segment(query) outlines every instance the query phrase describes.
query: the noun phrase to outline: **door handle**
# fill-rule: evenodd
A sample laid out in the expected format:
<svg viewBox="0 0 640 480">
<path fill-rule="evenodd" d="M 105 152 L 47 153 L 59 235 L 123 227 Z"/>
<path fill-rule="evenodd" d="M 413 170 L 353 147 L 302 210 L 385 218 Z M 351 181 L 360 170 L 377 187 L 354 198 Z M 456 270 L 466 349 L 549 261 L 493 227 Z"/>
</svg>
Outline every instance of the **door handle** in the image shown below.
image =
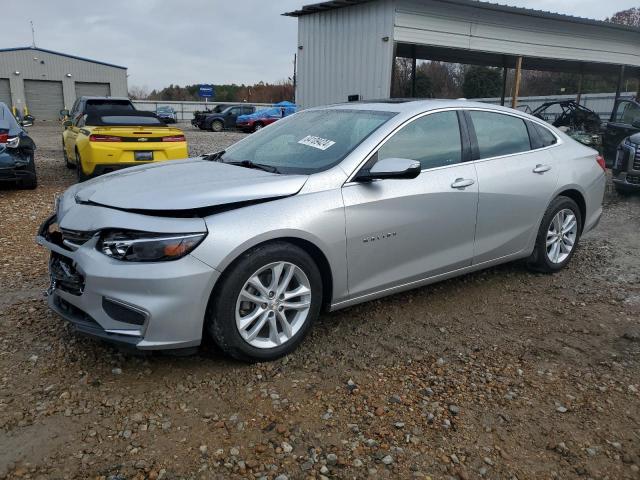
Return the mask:
<svg viewBox="0 0 640 480">
<path fill-rule="evenodd" d="M 451 185 L 451 188 L 456 189 L 463 189 L 467 187 L 471 186 L 475 184 L 475 181 L 472 179 L 457 178 Z"/>
<path fill-rule="evenodd" d="M 534 168 L 533 173 L 540 174 L 542 174 L 551 170 L 552 167 L 548 165 L 545 165 L 539 164 Z"/>
</svg>

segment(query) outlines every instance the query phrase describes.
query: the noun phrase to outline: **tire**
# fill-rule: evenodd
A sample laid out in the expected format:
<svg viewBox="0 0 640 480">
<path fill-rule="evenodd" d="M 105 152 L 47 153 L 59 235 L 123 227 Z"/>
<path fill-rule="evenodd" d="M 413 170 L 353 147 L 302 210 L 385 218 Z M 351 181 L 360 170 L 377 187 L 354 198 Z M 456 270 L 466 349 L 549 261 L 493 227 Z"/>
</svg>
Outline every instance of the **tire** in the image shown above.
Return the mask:
<svg viewBox="0 0 640 480">
<path fill-rule="evenodd" d="M 37 189 L 37 176 L 33 154 L 30 158 L 30 161 L 27 167 L 27 171 L 31 173 L 30 177 L 23 179 L 18 182 L 18 187 L 22 189 Z"/>
<path fill-rule="evenodd" d="M 254 127 L 253 131 L 256 132 L 264 128 L 264 125 L 261 123 L 256 123 L 254 126 Z"/>
<path fill-rule="evenodd" d="M 630 195 L 632 194 L 632 190 L 618 184 L 614 183 L 614 187 L 618 195 L 625 197 Z"/>
<path fill-rule="evenodd" d="M 219 133 L 223 131 L 224 127 L 223 123 L 221 121 L 217 120 L 216 120 L 212 122 L 210 126 L 210 130 L 213 132 Z"/>
<path fill-rule="evenodd" d="M 251 362 L 271 361 L 293 352 L 307 334 L 320 312 L 323 295 L 321 274 L 312 257 L 300 248 L 285 242 L 274 242 L 257 247 L 245 253 L 227 269 L 213 295 L 208 308 L 207 328 L 214 342 L 225 354 L 242 361 Z M 280 264 L 284 265 L 279 276 L 283 281 L 270 297 L 269 286 L 276 270 Z M 248 281 L 257 276 L 263 287 L 263 294 Z M 241 293 L 248 291 L 257 302 L 249 301 Z M 246 322 L 242 334 L 239 325 L 242 319 L 255 318 Z M 305 291 L 306 287 L 310 292 L 287 298 L 292 292 Z M 289 331 L 285 331 L 281 315 L 286 318 Z M 282 287 L 292 269 L 291 282 Z M 284 309 L 287 302 L 299 308 Z M 250 338 L 253 330 L 255 339 Z"/>
<path fill-rule="evenodd" d="M 534 251 L 528 261 L 528 266 L 535 271 L 547 273 L 555 273 L 565 268 L 573 256 L 578 246 L 582 229 L 582 214 L 576 202 L 569 197 L 558 196 L 551 204 L 546 211 L 538 231 Z M 571 214 L 575 220 L 575 226 L 565 235 L 563 230 L 555 234 L 558 223 L 553 224 L 557 220 L 568 222 Z M 566 229 L 573 224 L 567 223 Z M 562 213 L 566 215 L 564 217 L 558 216 Z M 553 242 L 548 246 L 547 241 Z M 573 244 L 569 245 L 570 240 Z"/>
<path fill-rule="evenodd" d="M 65 163 L 66 168 L 69 169 L 74 169 L 77 167 L 72 163 L 71 163 L 66 152 L 66 149 L 64 143 L 64 139 L 62 145 L 63 152 L 63 156 Z"/>
<path fill-rule="evenodd" d="M 81 157 L 79 153 L 76 148 L 75 152 L 76 156 L 76 164 L 75 164 L 78 183 L 81 183 L 90 179 L 92 175 L 89 175 L 85 174 L 82 168 L 82 162 Z"/>
</svg>

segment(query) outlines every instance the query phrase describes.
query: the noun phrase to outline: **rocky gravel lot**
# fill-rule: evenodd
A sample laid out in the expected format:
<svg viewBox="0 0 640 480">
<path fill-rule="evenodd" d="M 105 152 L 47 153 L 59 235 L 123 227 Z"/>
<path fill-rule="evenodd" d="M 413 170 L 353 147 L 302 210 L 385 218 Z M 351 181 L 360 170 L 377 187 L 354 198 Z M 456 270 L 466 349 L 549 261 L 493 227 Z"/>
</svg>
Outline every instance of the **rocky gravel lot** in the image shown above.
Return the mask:
<svg viewBox="0 0 640 480">
<path fill-rule="evenodd" d="M 37 227 L 52 210 L 54 196 L 74 182 L 74 175 L 63 166 L 59 126 L 36 126 L 30 130 L 38 145 L 37 162 L 40 184 L 36 191 L 0 189 L 0 479 L 105 479 L 260 478 L 281 480 L 302 478 L 531 479 L 640 479 L 640 198 L 607 194 L 605 215 L 599 229 L 586 237 L 569 268 L 555 276 L 530 274 L 521 264 L 511 264 L 323 316 L 297 353 L 271 364 L 247 365 L 227 360 L 206 344 L 195 357 L 134 356 L 74 333 L 46 307 L 42 292 L 47 287 L 46 253 L 33 242 Z M 217 149 L 240 139 L 242 134 L 201 132 L 185 127 L 193 155 Z"/>
</svg>

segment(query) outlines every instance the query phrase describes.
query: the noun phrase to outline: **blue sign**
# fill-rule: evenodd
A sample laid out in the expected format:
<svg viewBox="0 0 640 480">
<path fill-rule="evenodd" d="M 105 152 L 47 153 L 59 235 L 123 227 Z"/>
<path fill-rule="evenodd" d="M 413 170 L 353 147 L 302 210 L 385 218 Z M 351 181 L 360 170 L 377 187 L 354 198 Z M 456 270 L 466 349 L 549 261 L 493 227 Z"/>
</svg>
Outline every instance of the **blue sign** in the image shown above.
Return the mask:
<svg viewBox="0 0 640 480">
<path fill-rule="evenodd" d="M 200 84 L 198 93 L 200 97 L 205 98 L 213 98 L 215 95 L 215 89 L 213 85 L 201 85 Z"/>
</svg>

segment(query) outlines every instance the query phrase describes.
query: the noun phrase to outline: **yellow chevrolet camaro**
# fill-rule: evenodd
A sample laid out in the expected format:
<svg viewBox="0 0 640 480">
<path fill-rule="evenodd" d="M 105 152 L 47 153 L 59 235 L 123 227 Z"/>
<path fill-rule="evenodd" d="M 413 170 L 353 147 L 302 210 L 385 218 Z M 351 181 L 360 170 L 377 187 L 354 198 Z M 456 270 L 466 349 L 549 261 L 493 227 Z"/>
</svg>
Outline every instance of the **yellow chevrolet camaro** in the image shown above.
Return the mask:
<svg viewBox="0 0 640 480">
<path fill-rule="evenodd" d="M 184 133 L 178 128 L 169 127 L 151 112 L 128 110 L 92 111 L 66 123 L 63 134 L 63 146 L 65 161 L 68 168 L 76 169 L 79 181 L 83 181 L 95 176 L 119 169 L 147 163 L 188 158 L 188 148 Z"/>
</svg>

